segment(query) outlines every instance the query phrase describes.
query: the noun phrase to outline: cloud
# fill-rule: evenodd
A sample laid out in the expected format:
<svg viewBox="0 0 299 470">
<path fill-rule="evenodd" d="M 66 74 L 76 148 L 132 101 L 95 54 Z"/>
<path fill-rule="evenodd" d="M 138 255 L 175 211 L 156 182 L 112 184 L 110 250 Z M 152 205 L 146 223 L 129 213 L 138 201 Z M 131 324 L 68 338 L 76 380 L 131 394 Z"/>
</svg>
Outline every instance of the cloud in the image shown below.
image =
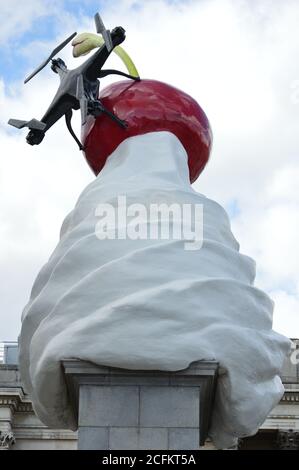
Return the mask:
<svg viewBox="0 0 299 470">
<path fill-rule="evenodd" d="M 292 294 L 288 294 L 288 293 L 282 290 L 274 291 L 270 293 L 272 297 L 275 302 L 276 308 L 276 313 L 274 317 L 274 323 L 273 325 L 274 329 L 292 338 L 298 338 L 298 322 L 299 300 L 299 290 L 298 290 Z"/>
<path fill-rule="evenodd" d="M 190 93 L 201 105 L 210 119 L 214 134 L 214 147 L 210 162 L 194 188 L 224 205 L 231 213 L 233 230 L 241 245 L 241 251 L 256 258 L 258 271 L 257 284 L 268 291 L 276 301 L 274 324 L 276 329 L 290 336 L 299 336 L 298 289 L 298 250 L 296 236 L 298 232 L 299 206 L 297 185 L 299 173 L 298 154 L 299 109 L 294 85 L 299 79 L 298 38 L 299 2 L 289 0 L 284 2 L 232 0 L 176 1 L 149 0 L 145 1 L 104 2 L 102 12 L 107 27 L 123 24 L 127 31 L 125 47 L 133 58 L 142 76 L 168 82 Z M 24 142 L 24 135 L 8 128 L 5 123 L 9 117 L 28 118 L 41 116 L 57 86 L 57 77 L 46 69 L 24 88 L 19 76 L 15 81 L 5 79 L 5 70 L 0 71 L 0 133 L 1 147 L 0 174 L 0 211 L 1 217 L 0 240 L 2 249 L 0 275 L 2 282 L 2 316 L 8 320 L 2 322 L 2 338 L 12 339 L 16 337 L 19 326 L 20 311 L 25 302 L 37 271 L 56 244 L 61 222 L 66 212 L 70 210 L 82 188 L 93 177 L 61 122 L 51 129 L 41 147 L 29 147 Z M 0 33 L 0 41 L 14 40 L 14 35 L 22 33 L 26 46 L 19 45 L 19 52 L 26 61 L 27 74 L 70 32 L 94 31 L 93 19 L 86 13 L 98 9 L 99 1 L 73 2 L 51 2 L 31 0 L 17 13 L 14 0 L 5 5 L 1 1 L 0 14 L 10 19 Z M 34 21 L 46 21 L 47 15 L 54 15 L 58 22 L 54 29 L 38 39 L 38 47 L 34 48 L 34 37 L 26 35 Z M 61 54 L 71 67 L 78 63 L 71 56 L 70 49 L 66 48 Z M 111 67 L 121 67 L 117 58 L 110 58 Z M 13 57 L 15 53 L 13 46 L 9 49 Z M 78 116 L 75 127 L 80 125 Z"/>
<path fill-rule="evenodd" d="M 0 37 L 0 45 L 10 47 L 14 39 L 18 37 L 30 29 L 34 21 L 50 14 L 55 11 L 57 2 L 45 0 L 26 0 L 26 3 L 22 7 L 19 0 L 10 0 L 0 2 L 0 16 L 1 20 Z"/>
</svg>

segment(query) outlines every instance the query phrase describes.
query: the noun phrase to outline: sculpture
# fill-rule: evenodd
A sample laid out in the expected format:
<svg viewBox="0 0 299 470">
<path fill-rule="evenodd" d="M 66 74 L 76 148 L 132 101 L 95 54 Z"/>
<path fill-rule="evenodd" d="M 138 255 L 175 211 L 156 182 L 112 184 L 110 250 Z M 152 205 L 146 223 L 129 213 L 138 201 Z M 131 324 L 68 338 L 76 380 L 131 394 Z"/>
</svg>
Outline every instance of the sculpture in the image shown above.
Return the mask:
<svg viewBox="0 0 299 470">
<path fill-rule="evenodd" d="M 120 27 L 115 28 L 111 33 L 105 29 L 99 14 L 95 14 L 95 20 L 98 33 L 102 33 L 106 41 L 101 41 L 101 48 L 90 58 L 74 70 L 68 70 L 64 61 L 60 58 L 52 60 L 51 68 L 55 73 L 59 74 L 60 80 L 60 85 L 56 94 L 49 108 L 40 121 L 33 119 L 29 121 L 10 119 L 9 124 L 20 129 L 26 127 L 30 129 L 26 141 L 31 145 L 37 145 L 41 143 L 47 130 L 58 120 L 65 115 L 66 124 L 70 133 L 77 143 L 80 150 L 83 150 L 83 146 L 76 136 L 71 127 L 72 109 L 81 109 L 81 117 L 82 125 L 85 124 L 87 116 L 90 115 L 97 117 L 102 113 L 105 113 L 121 127 L 126 127 L 126 123 L 105 108 L 98 98 L 99 86 L 98 78 L 102 78 L 108 75 L 114 74 L 123 76 L 135 80 L 140 80 L 135 68 L 133 67 L 134 76 L 125 73 L 117 70 L 101 70 L 113 49 L 125 40 L 125 30 Z M 78 34 L 74 33 L 56 48 L 50 55 L 25 81 L 25 84 L 30 80 L 38 73 Z M 80 38 L 76 38 L 73 42 L 74 47 L 80 44 Z M 125 63 L 132 65 L 123 54 Z"/>
<path fill-rule="evenodd" d="M 233 446 L 238 438 L 255 433 L 270 411 L 280 399 L 284 391 L 279 375 L 284 359 L 290 348 L 288 339 L 272 331 L 272 302 L 265 293 L 254 287 L 255 265 L 253 260 L 239 253 L 239 244 L 231 233 L 229 219 L 221 206 L 193 190 L 190 183 L 196 179 L 207 163 L 212 143 L 210 124 L 202 109 L 190 96 L 166 84 L 148 80 L 137 82 L 126 81 L 110 85 L 100 93 L 100 102 L 120 119 L 129 123 L 126 129 L 117 126 L 106 116 L 90 117 L 83 129 L 83 141 L 86 157 L 97 177 L 82 193 L 74 209 L 66 218 L 62 226 L 60 240 L 48 262 L 41 270 L 33 286 L 30 300 L 23 313 L 20 341 L 20 370 L 27 390 L 31 396 L 36 413 L 47 426 L 75 429 L 77 425 L 70 406 L 60 366 L 61 359 L 76 358 L 114 367 L 149 370 L 180 370 L 199 360 L 216 360 L 221 364 L 210 435 L 218 448 Z M 184 250 L 186 242 L 192 243 L 192 237 L 170 238 L 137 237 L 158 223 L 145 215 L 152 204 L 165 204 L 169 207 L 173 204 L 203 207 L 203 219 L 200 249 Z M 142 205 L 145 210 L 140 212 L 138 222 L 142 230 L 133 239 L 124 235 L 124 229 L 130 226 L 132 220 L 117 218 L 112 228 L 107 221 L 106 231 L 97 230 L 102 205 L 108 205 L 123 215 L 124 205 L 119 196 L 125 196 L 126 209 Z M 169 216 L 166 221 L 171 229 L 177 228 L 177 219 Z M 190 220 L 182 219 L 182 233 Z"/>
<path fill-rule="evenodd" d="M 4 450 L 8 449 L 13 445 L 15 444 L 15 438 L 12 432 L 10 431 L 3 432 L 5 431 L 0 431 L 0 450 Z"/>
</svg>

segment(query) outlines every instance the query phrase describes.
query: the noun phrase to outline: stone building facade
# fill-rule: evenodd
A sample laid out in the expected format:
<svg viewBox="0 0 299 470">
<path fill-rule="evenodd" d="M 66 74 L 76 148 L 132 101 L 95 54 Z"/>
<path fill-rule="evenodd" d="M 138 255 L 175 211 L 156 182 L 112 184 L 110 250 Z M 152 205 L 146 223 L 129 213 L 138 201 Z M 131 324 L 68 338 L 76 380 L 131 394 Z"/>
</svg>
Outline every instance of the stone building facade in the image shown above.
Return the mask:
<svg viewBox="0 0 299 470">
<path fill-rule="evenodd" d="M 49 429 L 42 424 L 33 411 L 31 402 L 22 385 L 17 363 L 17 345 L 14 343 L 2 344 L 2 352 L 0 349 L 0 450 L 36 450 L 40 449 L 47 450 L 77 450 L 77 434 L 68 430 L 54 429 Z M 291 358 L 287 360 L 284 366 L 282 377 L 285 388 L 285 393 L 281 401 L 272 411 L 256 435 L 239 441 L 239 449 L 288 449 L 299 450 L 299 339 L 293 340 L 294 349 Z M 213 449 L 211 443 L 207 442 L 204 449 Z"/>
</svg>

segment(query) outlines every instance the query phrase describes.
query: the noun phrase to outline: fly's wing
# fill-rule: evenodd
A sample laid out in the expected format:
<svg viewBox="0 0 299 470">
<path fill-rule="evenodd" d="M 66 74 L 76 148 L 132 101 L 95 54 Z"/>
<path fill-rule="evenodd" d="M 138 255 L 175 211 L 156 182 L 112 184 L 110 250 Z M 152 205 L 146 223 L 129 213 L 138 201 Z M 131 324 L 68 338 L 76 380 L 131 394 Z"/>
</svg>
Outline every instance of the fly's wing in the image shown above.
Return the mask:
<svg viewBox="0 0 299 470">
<path fill-rule="evenodd" d="M 42 122 L 35 119 L 28 121 L 14 119 L 10 119 L 8 122 L 8 124 L 20 129 L 27 127 L 32 130 L 38 130 L 42 131 L 46 128 L 46 124 Z"/>
<path fill-rule="evenodd" d="M 102 20 L 99 14 L 100 13 L 96 13 L 95 18 L 94 16 L 96 28 L 97 33 L 102 35 L 105 42 L 105 44 L 109 53 L 113 50 L 113 44 L 111 36 L 110 31 L 106 29 Z"/>
<path fill-rule="evenodd" d="M 46 66 L 54 56 L 60 52 L 77 34 L 75 31 L 71 36 L 70 36 L 58 46 L 54 49 L 48 58 L 31 74 L 26 78 L 24 82 L 25 84 L 30 80 Z"/>
<path fill-rule="evenodd" d="M 83 76 L 81 73 L 78 77 L 77 81 L 77 85 L 76 96 L 80 104 L 81 116 L 81 123 L 83 126 L 86 122 L 86 120 L 88 112 L 88 101 L 85 95 Z"/>
</svg>

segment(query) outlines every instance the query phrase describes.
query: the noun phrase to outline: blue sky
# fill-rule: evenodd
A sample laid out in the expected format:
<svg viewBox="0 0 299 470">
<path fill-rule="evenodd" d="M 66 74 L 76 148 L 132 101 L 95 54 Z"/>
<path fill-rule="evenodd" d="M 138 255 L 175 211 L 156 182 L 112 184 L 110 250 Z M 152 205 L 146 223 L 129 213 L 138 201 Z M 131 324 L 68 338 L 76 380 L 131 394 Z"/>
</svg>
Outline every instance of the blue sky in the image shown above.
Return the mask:
<svg viewBox="0 0 299 470">
<path fill-rule="evenodd" d="M 57 243 L 60 226 L 65 214 L 71 210 L 82 189 L 93 177 L 80 153 L 75 149 L 61 122 L 53 128 L 40 148 L 32 148 L 24 143 L 25 133 L 9 128 L 6 123 L 9 117 L 24 118 L 40 117 L 57 88 L 57 77 L 47 68 L 27 85 L 23 85 L 24 77 L 33 70 L 59 42 L 73 32 L 94 31 L 93 14 L 99 10 L 108 28 L 123 24 L 127 31 L 126 47 L 144 78 L 153 78 L 170 83 L 192 95 L 201 105 L 210 119 L 214 135 L 214 146 L 210 162 L 194 187 L 226 208 L 231 218 L 233 231 L 241 246 L 241 251 L 257 260 L 257 282 L 276 302 L 274 327 L 289 336 L 299 336 L 299 261 L 297 235 L 299 228 L 299 206 L 298 191 L 299 169 L 298 149 L 299 121 L 299 39 L 298 35 L 299 5 L 297 1 L 201 0 L 176 1 L 152 0 L 118 0 L 112 1 L 76 0 L 26 0 L 26 7 L 17 0 L 0 3 L 1 28 L 0 33 L 1 58 L 0 65 L 0 133 L 1 149 L 0 172 L 0 311 L 4 317 L 2 339 L 16 339 L 20 325 L 20 313 L 27 300 L 35 276 Z M 77 63 L 71 56 L 71 48 L 66 47 L 61 54 L 71 67 Z M 76 116 L 75 121 L 79 133 L 79 121 Z"/>
<path fill-rule="evenodd" d="M 53 12 L 49 16 L 45 10 L 42 15 L 32 19 L 30 25 L 30 29 L 26 29 L 18 33 L 18 27 L 10 38 L 9 44 L 5 44 L 3 48 L 0 66 L 0 75 L 7 81 L 17 80 L 23 77 L 28 65 L 28 57 L 23 53 L 26 48 L 31 49 L 32 58 L 36 53 L 31 46 L 32 42 L 45 41 L 50 41 L 56 38 L 61 29 L 61 22 L 58 20 L 59 16 L 59 9 L 53 8 Z M 65 0 L 60 2 L 60 7 L 65 14 L 66 12 L 75 17 L 84 15 L 88 16 L 92 16 L 97 8 L 106 2 L 92 1 L 88 1 Z M 27 12 L 24 6 L 24 14 Z"/>
<path fill-rule="evenodd" d="M 95 13 L 99 10 L 103 16 L 106 11 L 110 9 L 111 3 L 117 4 L 117 1 L 113 2 L 106 0 L 41 0 L 42 4 L 50 6 L 41 11 L 40 15 L 33 16 L 29 28 L 24 29 L 16 27 L 10 37 L 9 43 L 3 44 L 0 68 L 0 74 L 5 80 L 10 81 L 22 78 L 28 66 L 28 56 L 23 54 L 25 49 L 30 50 L 33 42 L 48 41 L 54 40 L 61 31 L 63 22 L 63 16 L 68 15 L 72 18 L 75 25 L 77 19 L 84 17 L 89 17 L 92 19 Z M 127 13 L 140 11 L 144 2 L 134 1 L 127 2 Z M 188 0 L 166 0 L 166 4 L 178 6 L 188 4 Z M 20 9 L 26 16 L 26 7 L 24 6 Z M 36 53 L 34 47 L 31 51 L 32 58 Z M 65 35 L 72 33 L 66 30 Z M 3 15 L 4 21 L 6 17 Z"/>
<path fill-rule="evenodd" d="M 51 16 L 47 16 L 34 20 L 31 25 L 30 31 L 25 31 L 24 33 L 12 40 L 9 47 L 4 47 L 1 58 L 0 73 L 4 80 L 8 82 L 21 79 L 24 77 L 25 71 L 27 68 L 28 59 L 22 52 L 24 48 L 29 47 L 33 41 L 42 41 L 54 39 L 57 34 L 56 17 L 52 14 Z M 32 49 L 32 56 L 34 56 L 34 52 Z"/>
</svg>

